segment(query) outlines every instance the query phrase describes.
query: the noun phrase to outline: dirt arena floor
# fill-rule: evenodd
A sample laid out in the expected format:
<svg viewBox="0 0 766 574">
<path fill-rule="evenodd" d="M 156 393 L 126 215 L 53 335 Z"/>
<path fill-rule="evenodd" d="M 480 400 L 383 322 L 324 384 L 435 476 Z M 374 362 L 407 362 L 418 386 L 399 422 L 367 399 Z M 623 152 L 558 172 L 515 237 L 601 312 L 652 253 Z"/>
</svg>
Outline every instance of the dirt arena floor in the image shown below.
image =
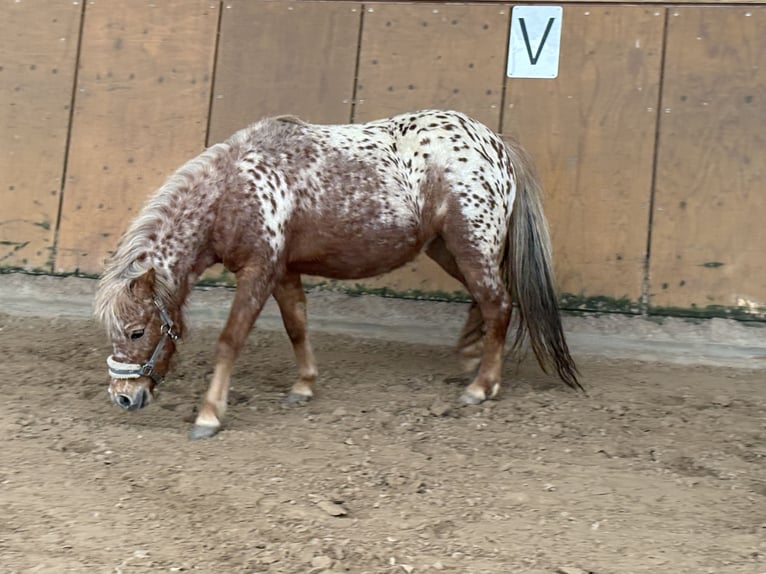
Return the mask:
<svg viewBox="0 0 766 574">
<path fill-rule="evenodd" d="M 766 370 L 620 359 L 607 352 L 577 356 L 589 397 L 577 395 L 541 372 L 531 359 L 506 362 L 504 391 L 498 399 L 477 407 L 458 407 L 456 400 L 464 383 L 449 347 L 428 338 L 419 344 L 326 331 L 312 334 L 321 370 L 317 397 L 309 406 L 287 406 L 283 401 L 295 372 L 288 340 L 280 330 L 256 329 L 236 371 L 225 430 L 212 440 L 191 442 L 185 437 L 212 369 L 212 349 L 218 329 L 196 324 L 158 401 L 138 413 L 121 412 L 108 402 L 104 359 L 110 349 L 100 327 L 86 318 L 45 311 L 45 303 L 34 305 L 38 318 L 0 303 L 0 573 L 151 573 L 158 572 L 331 574 L 435 573 L 494 574 L 766 573 Z M 385 309 L 385 299 L 370 304 Z"/>
</svg>

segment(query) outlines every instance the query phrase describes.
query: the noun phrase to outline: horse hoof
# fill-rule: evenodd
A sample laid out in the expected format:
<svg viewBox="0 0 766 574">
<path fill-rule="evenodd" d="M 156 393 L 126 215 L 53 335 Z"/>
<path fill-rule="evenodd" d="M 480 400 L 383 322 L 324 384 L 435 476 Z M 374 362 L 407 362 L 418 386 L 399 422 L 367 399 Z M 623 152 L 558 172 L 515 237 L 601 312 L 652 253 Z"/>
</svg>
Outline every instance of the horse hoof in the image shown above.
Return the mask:
<svg viewBox="0 0 766 574">
<path fill-rule="evenodd" d="M 312 396 L 294 392 L 290 392 L 285 399 L 287 404 L 296 405 L 305 404 L 309 402 L 312 398 Z"/>
<path fill-rule="evenodd" d="M 466 391 L 460 397 L 460 402 L 464 405 L 478 405 L 484 402 L 486 399 L 482 397 L 477 396 Z"/>
<path fill-rule="evenodd" d="M 195 424 L 189 433 L 189 440 L 195 440 L 211 438 L 219 432 L 220 427 L 203 426 Z"/>
</svg>

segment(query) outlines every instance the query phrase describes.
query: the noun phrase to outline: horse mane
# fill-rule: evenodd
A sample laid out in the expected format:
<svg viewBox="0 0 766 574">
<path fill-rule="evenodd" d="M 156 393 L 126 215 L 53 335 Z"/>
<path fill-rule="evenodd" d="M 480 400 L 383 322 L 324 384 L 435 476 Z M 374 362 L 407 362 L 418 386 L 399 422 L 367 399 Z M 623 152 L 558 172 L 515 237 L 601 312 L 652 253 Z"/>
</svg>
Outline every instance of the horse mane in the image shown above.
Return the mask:
<svg viewBox="0 0 766 574">
<path fill-rule="evenodd" d="M 151 269 L 155 269 L 155 295 L 166 305 L 171 298 L 175 285 L 170 276 L 160 267 L 155 265 L 146 253 L 150 246 L 146 236 L 139 235 L 142 229 L 153 228 L 156 223 L 146 214 L 147 218 L 141 218 L 143 223 L 141 227 L 134 225 L 129 229 L 114 255 L 109 260 L 99 282 L 94 301 L 94 315 L 106 328 L 109 333 L 115 333 L 121 329 L 121 320 L 127 313 L 133 300 L 131 296 L 131 286 L 133 281 L 141 277 Z"/>
<path fill-rule="evenodd" d="M 112 333 L 121 328 L 120 318 L 126 315 L 134 301 L 131 295 L 131 283 L 153 268 L 155 272 L 155 296 L 166 306 L 171 307 L 179 291 L 181 278 L 175 277 L 167 262 L 158 261 L 156 250 L 158 241 L 172 229 L 176 206 L 184 204 L 183 195 L 206 179 L 210 175 L 219 175 L 223 161 L 237 158 L 240 153 L 253 145 L 253 139 L 266 146 L 283 132 L 285 124 L 293 126 L 306 125 L 302 120 L 294 116 L 286 115 L 270 118 L 265 118 L 237 132 L 224 142 L 210 147 L 198 156 L 185 164 L 172 175 L 167 180 L 147 202 L 120 240 L 116 249 L 107 261 L 97 289 L 94 301 L 94 315 Z"/>
<path fill-rule="evenodd" d="M 108 332 L 113 333 L 121 328 L 121 318 L 126 315 L 134 301 L 131 295 L 131 283 L 153 268 L 155 273 L 154 288 L 156 297 L 167 307 L 172 304 L 179 289 L 180 278 L 174 276 L 170 267 L 157 259 L 156 250 L 158 239 L 170 230 L 174 214 L 174 205 L 182 203 L 181 196 L 200 182 L 215 169 L 217 161 L 230 152 L 232 146 L 226 143 L 212 146 L 195 158 L 189 161 L 167 179 L 148 201 L 120 239 L 115 251 L 107 260 L 97 288 L 94 300 L 94 316 L 104 324 Z"/>
<path fill-rule="evenodd" d="M 308 123 L 298 117 L 293 115 L 279 115 L 269 119 L 278 122 L 291 124 L 302 125 L 306 125 Z"/>
</svg>

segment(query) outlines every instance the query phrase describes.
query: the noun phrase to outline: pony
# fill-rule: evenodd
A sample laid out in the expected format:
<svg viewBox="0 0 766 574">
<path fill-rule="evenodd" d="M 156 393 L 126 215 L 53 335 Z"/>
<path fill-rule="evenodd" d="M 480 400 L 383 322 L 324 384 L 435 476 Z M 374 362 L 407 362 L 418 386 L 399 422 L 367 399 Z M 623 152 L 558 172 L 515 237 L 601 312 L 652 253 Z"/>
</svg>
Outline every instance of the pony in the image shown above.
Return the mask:
<svg viewBox="0 0 766 574">
<path fill-rule="evenodd" d="M 424 110 L 361 124 L 315 125 L 289 115 L 262 119 L 188 161 L 155 192 L 121 238 L 100 279 L 94 302 L 95 315 L 105 326 L 113 348 L 108 360 L 110 400 L 123 409 L 141 409 L 153 400 L 184 332 L 183 307 L 196 281 L 209 266 L 221 262 L 237 279 L 229 316 L 216 344 L 214 373 L 190 434 L 191 439 L 211 437 L 221 428 L 233 366 L 267 298 L 274 296 L 294 351 L 299 374 L 286 399 L 295 404 L 313 397 L 318 370 L 307 333 L 307 315 L 302 273 L 337 279 L 359 279 L 391 271 L 424 252 L 464 285 L 472 301 L 457 347 L 465 369 L 476 374 L 461 396 L 462 403 L 477 404 L 497 395 L 513 303 L 518 307 L 519 318 L 512 351 L 527 339 L 543 371 L 551 366 L 566 385 L 581 390 L 576 366 L 568 349 L 557 304 L 550 239 L 542 204 L 540 186 L 530 158 L 517 141 L 502 138 L 481 123 L 457 111 Z"/>
</svg>

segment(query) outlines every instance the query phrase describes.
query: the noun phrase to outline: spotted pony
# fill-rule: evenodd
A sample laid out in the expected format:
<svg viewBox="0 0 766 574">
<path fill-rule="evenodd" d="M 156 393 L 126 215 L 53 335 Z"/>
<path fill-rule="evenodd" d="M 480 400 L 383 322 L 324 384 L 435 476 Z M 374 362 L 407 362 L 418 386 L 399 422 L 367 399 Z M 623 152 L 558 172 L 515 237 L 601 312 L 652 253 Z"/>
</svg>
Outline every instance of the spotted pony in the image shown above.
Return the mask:
<svg viewBox="0 0 766 574">
<path fill-rule="evenodd" d="M 298 378 L 287 398 L 296 403 L 312 398 L 318 370 L 307 334 L 306 301 L 301 281 L 302 273 L 346 280 L 368 277 L 394 270 L 424 252 L 464 285 L 473 301 L 457 348 L 468 368 L 479 368 L 462 395 L 462 402 L 476 404 L 498 394 L 507 331 L 515 301 L 520 315 L 514 345 L 527 338 L 542 368 L 551 366 L 566 385 L 581 389 L 563 332 L 554 287 L 550 241 L 541 201 L 540 188 L 528 156 L 516 141 L 504 140 L 482 124 L 459 112 L 426 110 L 363 124 L 313 125 L 289 116 L 261 120 L 192 159 L 171 176 L 148 202 L 121 239 L 102 276 L 95 300 L 95 314 L 106 326 L 114 350 L 108 360 L 111 400 L 121 408 L 136 409 L 150 403 L 184 332 L 183 307 L 197 278 L 212 264 L 221 263 L 236 276 L 237 285 L 230 313 L 216 345 L 214 373 L 190 437 L 211 437 L 222 426 L 232 368 L 261 309 L 270 295 L 276 299 L 298 363 Z"/>
</svg>

